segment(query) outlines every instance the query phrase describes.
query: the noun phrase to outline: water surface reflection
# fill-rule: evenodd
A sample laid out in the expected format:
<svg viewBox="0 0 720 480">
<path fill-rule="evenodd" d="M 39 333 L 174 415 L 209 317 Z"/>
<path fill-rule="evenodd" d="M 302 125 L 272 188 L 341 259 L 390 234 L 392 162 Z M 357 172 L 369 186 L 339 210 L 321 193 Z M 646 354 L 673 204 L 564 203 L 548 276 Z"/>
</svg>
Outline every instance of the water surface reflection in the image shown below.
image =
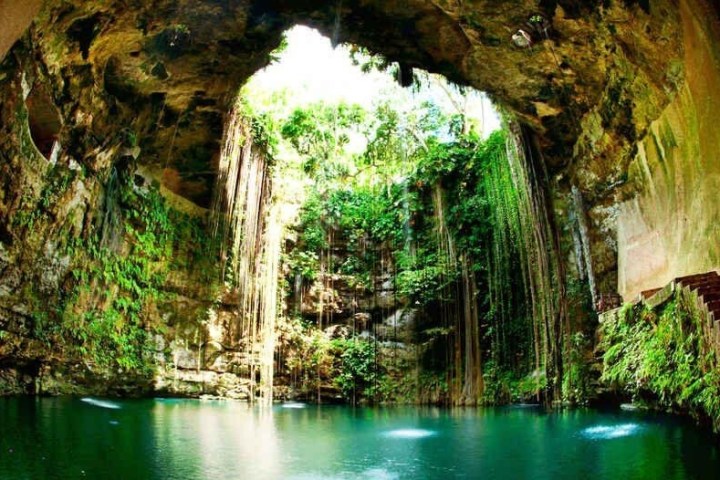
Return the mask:
<svg viewBox="0 0 720 480">
<path fill-rule="evenodd" d="M 42 478 L 213 479 L 442 479 L 446 478 L 527 479 L 662 479 L 720 478 L 720 461 L 712 440 L 688 424 L 673 418 L 621 411 L 611 413 L 583 410 L 547 413 L 537 408 L 462 409 L 406 408 L 287 407 L 258 408 L 234 402 L 161 399 L 111 402 L 116 409 L 82 399 L 0 399 L 0 478 Z"/>
</svg>

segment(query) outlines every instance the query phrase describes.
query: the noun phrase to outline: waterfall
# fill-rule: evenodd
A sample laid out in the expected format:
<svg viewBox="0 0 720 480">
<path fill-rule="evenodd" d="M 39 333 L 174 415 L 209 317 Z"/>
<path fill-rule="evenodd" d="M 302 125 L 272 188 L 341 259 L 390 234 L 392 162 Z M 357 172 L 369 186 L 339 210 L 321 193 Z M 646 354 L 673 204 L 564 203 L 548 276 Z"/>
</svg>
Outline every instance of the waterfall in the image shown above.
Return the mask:
<svg viewBox="0 0 720 480">
<path fill-rule="evenodd" d="M 505 149 L 487 166 L 483 176 L 484 186 L 492 228 L 487 249 L 489 314 L 493 327 L 491 358 L 495 365 L 515 372 L 532 371 L 535 378 L 536 397 L 539 401 L 542 388 L 541 375 L 544 371 L 552 399 L 560 399 L 562 379 L 562 348 L 564 337 L 567 333 L 563 266 L 559 254 L 559 244 L 545 186 L 547 179 L 540 159 L 533 156 L 534 150 L 526 141 L 523 130 L 517 127 L 507 139 Z M 518 344 L 518 339 L 531 339 L 528 345 Z"/>
<path fill-rule="evenodd" d="M 251 120 L 242 116 L 237 105 L 230 112 L 224 136 L 224 143 L 218 167 L 218 174 L 213 203 L 213 218 L 212 225 L 214 234 L 220 236 L 222 269 L 226 285 L 237 299 L 237 314 L 234 322 L 226 326 L 226 340 L 243 354 L 244 362 L 248 364 L 252 398 L 258 397 L 266 401 L 272 401 L 273 364 L 275 337 L 275 322 L 277 314 L 277 290 L 282 230 L 278 206 L 271 204 L 271 180 L 266 152 L 253 143 Z"/>
<path fill-rule="evenodd" d="M 433 187 L 432 192 L 433 210 L 438 259 L 438 263 L 442 268 L 440 275 L 440 280 L 442 287 L 439 302 L 441 326 L 446 333 L 445 362 L 449 367 L 447 374 L 447 382 L 449 389 L 449 397 L 452 402 L 458 402 L 461 388 L 459 384 L 461 382 L 462 360 L 459 342 L 459 314 L 456 310 L 458 295 L 453 291 L 454 283 L 453 278 L 457 260 L 452 236 L 448 228 L 445 212 L 445 200 L 444 190 L 439 179 Z"/>
<path fill-rule="evenodd" d="M 413 236 L 411 222 L 411 215 L 409 197 L 408 179 L 403 179 L 402 184 L 402 197 L 403 223 L 403 247 L 405 252 L 412 257 L 414 257 L 414 249 Z"/>
<path fill-rule="evenodd" d="M 488 206 L 491 226 L 486 250 L 487 284 L 490 307 L 488 317 L 492 325 L 491 350 L 489 354 L 494 363 L 515 372 L 534 372 L 538 400 L 543 387 L 541 373 L 544 369 L 553 400 L 559 398 L 562 375 L 562 343 L 564 311 L 562 302 L 564 298 L 562 265 L 559 260 L 557 240 L 545 190 L 545 175 L 519 130 L 507 138 L 505 148 L 500 147 L 495 158 L 485 164 L 481 179 Z M 475 261 L 468 252 L 458 248 L 447 224 L 447 197 L 439 180 L 432 188 L 432 199 L 438 255 L 444 268 L 441 281 L 443 285 L 439 303 L 440 325 L 448 332 L 445 361 L 449 368 L 447 376 L 450 401 L 455 404 L 470 405 L 478 403 L 483 394 L 484 382 L 482 371 L 481 331 Z M 528 345 L 517 345 L 518 339 L 532 338 Z"/>
<path fill-rule="evenodd" d="M 436 225 L 436 232 L 438 243 L 439 252 L 441 256 L 447 260 L 449 269 L 455 268 L 457 259 L 454 244 L 454 240 L 448 229 L 445 212 L 445 197 L 443 188 L 438 180 L 433 189 L 433 202 Z"/>
</svg>

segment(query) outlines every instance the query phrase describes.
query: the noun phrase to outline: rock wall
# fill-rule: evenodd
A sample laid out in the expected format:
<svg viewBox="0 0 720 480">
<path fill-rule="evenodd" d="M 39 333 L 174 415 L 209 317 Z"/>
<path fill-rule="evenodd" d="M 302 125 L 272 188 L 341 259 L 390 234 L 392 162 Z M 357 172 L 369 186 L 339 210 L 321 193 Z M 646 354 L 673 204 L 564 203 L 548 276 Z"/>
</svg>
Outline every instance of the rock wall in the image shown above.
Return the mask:
<svg viewBox="0 0 720 480">
<path fill-rule="evenodd" d="M 559 176 L 558 190 L 566 195 L 575 186 L 588 209 L 589 266 L 601 291 L 615 291 L 617 282 L 616 208 L 633 190 L 627 185 L 627 170 L 637 144 L 683 84 L 684 58 L 679 5 L 696 15 L 713 16 L 717 11 L 701 2 L 575 1 L 476 2 L 467 4 L 426 0 L 329 2 L 273 0 L 269 2 L 239 0 L 216 2 L 185 0 L 181 2 L 109 2 L 48 1 L 36 18 L 25 48 L 31 48 L 52 86 L 64 123 L 58 135 L 63 145 L 73 147 L 92 169 L 102 169 L 115 135 L 124 130 L 137 137 L 143 164 L 156 170 L 164 186 L 206 208 L 211 198 L 223 127 L 236 87 L 268 62 L 268 53 L 280 43 L 282 31 L 299 22 L 316 27 L 338 41 L 355 42 L 402 64 L 405 72 L 423 67 L 488 92 L 500 104 L 530 127 L 550 173 Z M 530 34 L 531 45 L 519 48 L 511 39 L 521 28 Z M 546 19 L 538 27 L 527 22 L 537 12 Z M 20 15 L 24 10 L 16 3 L 9 10 Z M 11 68 L 12 53 L 4 63 Z"/>
<path fill-rule="evenodd" d="M 44 54 L 24 44 L 18 46 L 0 69 L 0 191 L 0 393 L 95 394 L 137 395 L 152 392 L 183 395 L 211 394 L 246 399 L 252 391 L 248 367 L 252 362 L 226 334 L 237 315 L 236 295 L 221 283 L 217 240 L 210 235 L 209 212 L 163 185 L 163 170 L 143 163 L 143 152 L 134 133 L 127 130 L 109 131 L 101 137 L 86 137 L 68 132 L 84 121 L 91 122 L 94 110 L 86 105 L 82 114 L 61 100 L 68 85 L 49 72 Z M 137 341 L 124 336 L 129 332 L 150 338 Z M 122 352 L 141 345 L 142 351 Z"/>
<path fill-rule="evenodd" d="M 313 281 L 300 277 L 287 279 L 288 285 L 292 285 L 293 293 L 287 299 L 287 310 L 290 315 L 298 315 L 327 329 L 332 333 L 339 327 L 343 327 L 347 333 L 376 337 L 381 341 L 400 342 L 410 342 L 414 335 L 415 320 L 419 312 L 409 306 L 407 299 L 397 292 L 395 267 L 392 260 L 392 252 L 382 246 L 368 246 L 368 250 L 376 249 L 378 258 L 382 258 L 368 279 L 358 278 L 357 276 L 326 272 L 326 265 Z M 325 261 L 334 266 L 345 264 L 349 258 L 356 259 L 359 253 L 349 251 L 346 242 L 338 231 L 329 246 L 330 258 Z"/>
<path fill-rule="evenodd" d="M 27 28 L 40 9 L 42 4 L 42 0 L 0 0 L 0 61 L 2 60 L 9 49 Z"/>
<path fill-rule="evenodd" d="M 618 206 L 618 290 L 626 300 L 631 300 L 644 290 L 661 287 L 673 278 L 717 269 L 720 265 L 720 204 L 717 199 L 720 186 L 720 132 L 716 119 L 720 108 L 720 50 L 717 39 L 720 32 L 720 26 L 710 10 L 704 9 L 696 2 L 681 2 L 683 32 L 685 75 L 683 84 L 675 99 L 651 125 L 647 135 L 638 144 L 637 153 L 628 170 L 629 182 L 639 191 L 636 197 Z"/>
<path fill-rule="evenodd" d="M 644 288 L 663 284 L 669 276 L 717 267 L 718 254 L 716 201 L 718 134 L 712 130 L 718 98 L 717 8 L 704 0 L 612 1 L 507 1 L 449 2 L 433 0 L 328 2 L 272 0 L 109 2 L 48 0 L 26 36 L 3 58 L 3 52 L 15 39 L 35 3 L 2 2 L 0 8 L 18 28 L 0 28 L 0 327 L 5 336 L 0 344 L 0 369 L 13 362 L 10 384 L 28 392 L 46 363 L 63 356 L 38 342 L 33 333 L 45 318 L 34 313 L 54 304 L 73 289 L 75 258 L 66 248 L 96 233 L 113 167 L 143 167 L 169 191 L 193 203 L 187 211 L 209 206 L 216 174 L 224 121 L 239 84 L 269 61 L 268 53 L 280 43 L 282 31 L 299 22 L 315 26 L 338 41 L 353 41 L 409 68 L 426 68 L 488 92 L 530 129 L 559 196 L 568 196 L 574 186 L 587 219 L 581 243 L 590 256 L 585 263 L 596 278 L 599 291 L 621 290 L 627 297 Z M 182 298 L 167 310 L 146 315 L 171 327 L 163 339 L 170 388 L 183 382 L 175 372 L 185 371 L 191 390 L 211 379 L 218 384 L 226 373 L 242 375 L 242 358 L 221 341 L 228 310 L 209 283 L 179 272 L 167 287 Z M 521 28 L 531 31 L 533 45 L 517 47 L 511 37 Z M 527 19 L 539 11 L 552 26 L 535 32 Z M 191 313 L 217 305 L 215 320 Z M 231 391 L 242 392 L 240 384 L 231 382 Z"/>
</svg>

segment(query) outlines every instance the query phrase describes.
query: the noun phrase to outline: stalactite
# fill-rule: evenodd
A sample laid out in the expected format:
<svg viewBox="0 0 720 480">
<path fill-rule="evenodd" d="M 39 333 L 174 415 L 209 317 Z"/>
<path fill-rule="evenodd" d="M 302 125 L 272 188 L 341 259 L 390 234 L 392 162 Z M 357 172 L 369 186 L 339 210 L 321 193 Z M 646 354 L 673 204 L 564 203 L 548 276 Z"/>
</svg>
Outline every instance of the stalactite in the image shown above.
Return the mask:
<svg viewBox="0 0 720 480">
<path fill-rule="evenodd" d="M 576 186 L 572 186 L 572 191 L 573 207 L 574 215 L 577 221 L 577 232 L 573 232 L 579 237 L 583 261 L 581 278 L 584 278 L 586 274 L 593 304 L 597 305 L 598 295 L 592 263 L 592 258 L 590 254 L 590 249 L 589 232 L 583 199 L 580 191 Z"/>
<path fill-rule="evenodd" d="M 112 251 L 118 251 L 121 245 L 124 232 L 122 217 L 122 211 L 119 204 L 120 188 L 121 181 L 118 172 L 117 167 L 113 166 L 110 173 L 104 195 L 102 211 L 102 218 L 100 240 L 100 247 L 108 249 Z"/>
<path fill-rule="evenodd" d="M 570 208 L 568 212 L 568 222 L 570 225 L 570 231 L 572 236 L 574 257 L 577 275 L 580 280 L 586 280 L 586 266 L 584 256 L 582 240 L 580 232 L 580 228 L 575 208 Z"/>
</svg>

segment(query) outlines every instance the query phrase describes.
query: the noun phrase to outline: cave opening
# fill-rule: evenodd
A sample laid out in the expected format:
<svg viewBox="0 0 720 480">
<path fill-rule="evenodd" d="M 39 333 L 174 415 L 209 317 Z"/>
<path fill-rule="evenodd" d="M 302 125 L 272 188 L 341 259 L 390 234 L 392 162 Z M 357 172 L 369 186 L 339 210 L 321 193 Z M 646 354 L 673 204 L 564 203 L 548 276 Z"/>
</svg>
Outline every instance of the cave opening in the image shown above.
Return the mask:
<svg viewBox="0 0 720 480">
<path fill-rule="evenodd" d="M 426 478 L 464 476 L 555 478 L 656 477 L 703 478 L 719 468 L 716 444 L 694 427 L 641 409 L 679 411 L 720 432 L 720 316 L 718 161 L 720 143 L 712 112 L 720 108 L 720 81 L 717 9 L 710 0 L 598 1 L 273 0 L 113 2 L 37 2 L 43 9 L 22 39 L 0 28 L 0 395 L 69 396 L 0 399 L 0 477 L 55 476 L 226 478 Z M 503 114 L 493 129 L 487 98 L 466 86 L 482 89 Z M 131 433 L 132 442 L 117 443 L 115 432 Z M 295 70 L 281 68 L 296 49 Z M 476 96 L 480 114 L 468 112 Z"/>
<path fill-rule="evenodd" d="M 418 69 L 413 70 L 351 44 L 343 45 L 305 26 L 288 30 L 280 48 L 271 54 L 272 64 L 249 79 L 228 116 L 213 203 L 214 229 L 231 238 L 225 254 L 240 308 L 230 337 L 248 352 L 265 351 L 256 395 L 268 399 L 273 379 L 295 391 L 295 398 L 325 402 L 343 399 L 354 404 L 384 402 L 399 394 L 393 382 L 415 392 L 405 394 L 421 402 L 471 405 L 484 401 L 486 381 L 493 402 L 529 399 L 548 401 L 560 388 L 562 369 L 559 352 L 548 349 L 564 335 L 555 323 L 557 304 L 554 269 L 557 265 L 544 199 L 536 187 L 541 178 L 530 137 L 508 117 L 504 122 L 484 94 Z M 257 287 L 253 279 L 268 273 L 271 266 L 282 271 L 271 274 L 281 284 L 279 297 L 271 294 L 279 288 Z M 287 327 L 299 332 L 295 345 L 277 343 L 273 332 Z M 318 360 L 314 373 L 298 360 L 316 343 Z M 350 371 L 344 384 L 332 379 L 343 361 Z M 502 377 L 524 382 L 525 390 L 512 390 Z M 423 370 L 427 384 L 412 381 L 410 371 Z M 492 376 L 485 379 L 482 364 L 493 364 Z M 534 269 L 537 262 L 545 264 L 545 271 Z"/>
</svg>

